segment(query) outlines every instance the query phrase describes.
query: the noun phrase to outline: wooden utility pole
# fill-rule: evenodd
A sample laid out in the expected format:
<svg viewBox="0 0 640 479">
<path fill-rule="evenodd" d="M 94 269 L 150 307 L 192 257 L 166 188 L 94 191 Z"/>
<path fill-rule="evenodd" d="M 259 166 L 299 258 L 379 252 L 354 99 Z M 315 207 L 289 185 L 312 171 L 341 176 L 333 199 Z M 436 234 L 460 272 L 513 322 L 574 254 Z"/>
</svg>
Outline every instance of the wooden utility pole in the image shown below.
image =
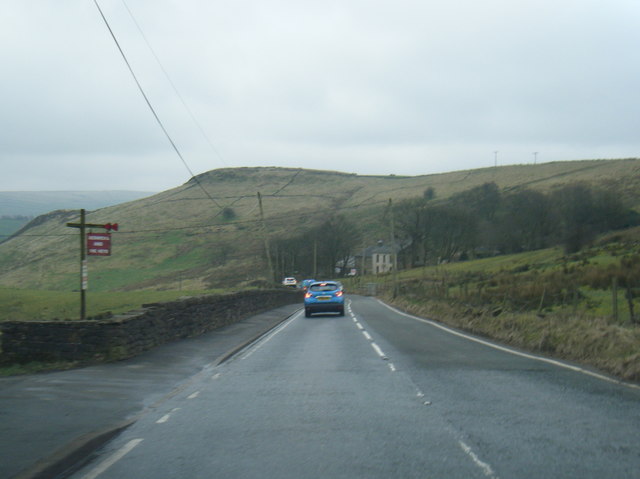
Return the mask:
<svg viewBox="0 0 640 479">
<path fill-rule="evenodd" d="M 81 260 L 80 264 L 81 280 L 80 284 L 81 288 L 81 306 L 80 319 L 83 320 L 86 318 L 86 291 L 88 287 L 88 269 L 86 255 L 86 244 L 85 240 L 86 232 L 86 213 L 85 209 L 81 209 L 80 228 L 80 254 Z"/>
<path fill-rule="evenodd" d="M 274 282 L 275 280 L 272 262 L 270 251 L 268 235 L 263 209 L 262 198 L 260 192 L 258 192 L 257 195 L 259 203 L 259 209 L 262 227 L 264 241 L 265 251 L 267 258 L 268 267 L 269 273 L 269 281 Z"/>
<path fill-rule="evenodd" d="M 396 298 L 398 291 L 398 275 L 397 271 L 398 267 L 396 246 L 395 239 L 395 232 L 394 217 L 392 200 L 390 197 L 388 205 L 389 206 L 390 222 L 390 244 L 392 255 L 392 261 L 393 289 L 393 298 Z"/>
<path fill-rule="evenodd" d="M 317 280 L 317 238 L 314 239 L 313 259 L 313 278 Z"/>
<path fill-rule="evenodd" d="M 366 244 L 364 239 L 363 237 L 362 252 L 362 260 L 360 277 L 366 275 Z"/>
</svg>

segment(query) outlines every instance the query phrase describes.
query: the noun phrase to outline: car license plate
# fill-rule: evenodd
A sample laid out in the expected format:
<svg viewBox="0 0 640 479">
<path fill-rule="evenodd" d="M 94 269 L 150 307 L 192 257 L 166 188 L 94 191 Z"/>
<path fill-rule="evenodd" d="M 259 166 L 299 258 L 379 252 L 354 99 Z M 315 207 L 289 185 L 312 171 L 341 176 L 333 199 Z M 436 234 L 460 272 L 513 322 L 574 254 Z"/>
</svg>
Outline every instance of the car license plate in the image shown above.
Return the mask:
<svg viewBox="0 0 640 479">
<path fill-rule="evenodd" d="M 331 298 L 331 296 L 319 296 L 316 298 L 320 301 L 324 301 L 332 299 Z"/>
</svg>

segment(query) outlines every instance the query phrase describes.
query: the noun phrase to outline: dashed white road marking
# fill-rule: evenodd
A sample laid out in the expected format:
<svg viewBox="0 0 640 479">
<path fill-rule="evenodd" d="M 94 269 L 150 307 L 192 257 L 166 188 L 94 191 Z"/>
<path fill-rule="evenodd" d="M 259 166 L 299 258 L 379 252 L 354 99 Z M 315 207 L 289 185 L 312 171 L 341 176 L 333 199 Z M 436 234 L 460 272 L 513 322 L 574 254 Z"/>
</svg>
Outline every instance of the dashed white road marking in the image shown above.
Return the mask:
<svg viewBox="0 0 640 479">
<path fill-rule="evenodd" d="M 374 342 L 370 343 L 372 347 L 381 358 L 381 359 L 385 360 L 389 359 L 388 358 L 378 345 Z"/>
<path fill-rule="evenodd" d="M 363 335 L 367 340 L 371 341 L 371 345 L 381 359 L 388 360 L 388 358 L 378 345 L 374 342 L 372 337 L 354 316 L 354 321 L 357 327 L 361 330 Z M 388 361 L 387 366 L 391 372 L 397 372 L 397 369 L 394 363 Z M 418 389 L 417 394 L 418 398 L 422 399 L 426 396 Z M 432 405 L 431 401 L 423 400 L 423 405 Z"/>
<path fill-rule="evenodd" d="M 362 333 L 365 338 L 369 341 L 371 341 L 371 345 L 381 359 L 388 360 L 388 358 L 378 345 L 374 342 L 372 336 L 367 332 L 365 328 L 358 320 L 355 315 L 352 314 L 352 318 L 356 326 Z M 394 365 L 390 364 L 390 368 L 394 373 L 396 369 Z"/>
<path fill-rule="evenodd" d="M 485 475 L 491 479 L 498 479 L 490 465 L 482 461 L 474 451 L 466 444 L 459 439 L 459 445 L 464 452 L 469 456 L 476 466 L 480 468 Z M 374 342 L 371 336 L 352 313 L 352 318 L 359 330 L 361 330 L 364 337 L 371 342 L 372 347 L 381 359 L 388 360 L 388 358 L 379 346 Z M 445 330 L 473 340 L 475 339 L 448 329 L 430 321 L 408 315 L 397 310 L 385 304 L 380 301 L 383 305 L 397 313 L 410 317 L 417 320 L 432 324 Z M 425 395 L 419 388 L 417 391 L 417 398 L 421 400 L 425 406 L 431 406 L 431 401 L 425 399 Z M 391 372 L 396 372 L 397 370 L 395 366 L 392 362 L 388 362 L 387 364 Z M 478 339 L 478 342 L 485 343 L 484 341 Z M 486 343 L 492 346 L 490 343 Z"/>
<path fill-rule="evenodd" d="M 462 449 L 473 461 L 483 472 L 487 477 L 494 479 L 498 479 L 494 472 L 490 466 L 490 465 L 480 460 L 478 456 L 474 453 L 470 447 L 462 441 L 459 441 L 459 444 Z"/>
<path fill-rule="evenodd" d="M 81 479 L 94 479 L 103 473 L 114 464 L 121 459 L 143 441 L 143 439 L 133 439 L 126 444 L 112 455 L 107 458 L 96 467 Z"/>
<path fill-rule="evenodd" d="M 179 408 L 173 408 L 171 412 L 165 415 L 156 421 L 156 424 L 160 424 L 165 423 L 168 421 L 171 416 L 171 414 L 181 409 Z"/>
<path fill-rule="evenodd" d="M 186 398 L 188 399 L 194 399 L 198 397 L 200 393 L 200 391 L 197 391 L 193 393 Z"/>
<path fill-rule="evenodd" d="M 156 421 L 157 424 L 161 424 L 167 422 L 170 417 L 170 414 L 167 414 L 165 415 Z"/>
</svg>

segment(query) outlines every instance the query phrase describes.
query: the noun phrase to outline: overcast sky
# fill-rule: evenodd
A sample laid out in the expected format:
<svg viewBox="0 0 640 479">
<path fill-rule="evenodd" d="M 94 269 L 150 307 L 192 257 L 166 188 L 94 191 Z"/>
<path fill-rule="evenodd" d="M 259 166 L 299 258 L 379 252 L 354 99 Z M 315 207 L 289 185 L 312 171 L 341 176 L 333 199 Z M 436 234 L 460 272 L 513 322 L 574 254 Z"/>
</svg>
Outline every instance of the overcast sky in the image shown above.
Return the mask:
<svg viewBox="0 0 640 479">
<path fill-rule="evenodd" d="M 148 98 L 191 171 L 196 174 L 222 167 L 259 166 L 303 167 L 367 174 L 419 175 L 507 164 L 640 156 L 640 1 L 636 0 L 217 0 L 98 0 Z M 160 192 L 189 180 L 189 172 L 154 119 L 92 0 L 0 0 L 0 190 L 85 190 L 128 189 Z"/>
</svg>

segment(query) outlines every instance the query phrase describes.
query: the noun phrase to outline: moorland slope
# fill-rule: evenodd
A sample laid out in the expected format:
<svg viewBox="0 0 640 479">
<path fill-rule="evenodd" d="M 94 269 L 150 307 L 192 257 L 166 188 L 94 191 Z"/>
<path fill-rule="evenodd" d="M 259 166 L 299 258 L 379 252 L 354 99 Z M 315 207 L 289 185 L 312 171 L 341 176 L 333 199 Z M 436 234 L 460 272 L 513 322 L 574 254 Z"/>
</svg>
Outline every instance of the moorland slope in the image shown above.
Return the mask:
<svg viewBox="0 0 640 479">
<path fill-rule="evenodd" d="M 225 168 L 204 173 L 173 189 L 141 199 L 87 212 L 87 222 L 97 224 L 118 222 L 121 228 L 113 236 L 113 254 L 109 257 L 93 257 L 89 258 L 90 288 L 95 291 L 202 289 L 224 286 L 241 287 L 269 277 L 264 252 L 264 238 L 278 239 L 298 234 L 311 227 L 316 227 L 332 213 L 344 214 L 356 225 L 365 244 L 386 236 L 387 221 L 383 214 L 389 199 L 396 201 L 423 195 L 426 189 L 433 189 L 437 198 L 444 198 L 488 182 L 495 182 L 502 191 L 510 191 L 527 188 L 545 191 L 571 183 L 580 182 L 613 189 L 633 208 L 640 209 L 640 159 L 591 160 L 497 167 L 422 176 L 364 176 L 346 173 L 288 168 Z M 79 250 L 77 230 L 67 227 L 65 223 L 78 221 L 79 210 L 57 210 L 38 217 L 27 225 L 17 234 L 0 244 L 0 287 L 71 291 L 78 288 Z M 263 217 L 258 200 L 258 192 L 262 197 Z"/>
</svg>

